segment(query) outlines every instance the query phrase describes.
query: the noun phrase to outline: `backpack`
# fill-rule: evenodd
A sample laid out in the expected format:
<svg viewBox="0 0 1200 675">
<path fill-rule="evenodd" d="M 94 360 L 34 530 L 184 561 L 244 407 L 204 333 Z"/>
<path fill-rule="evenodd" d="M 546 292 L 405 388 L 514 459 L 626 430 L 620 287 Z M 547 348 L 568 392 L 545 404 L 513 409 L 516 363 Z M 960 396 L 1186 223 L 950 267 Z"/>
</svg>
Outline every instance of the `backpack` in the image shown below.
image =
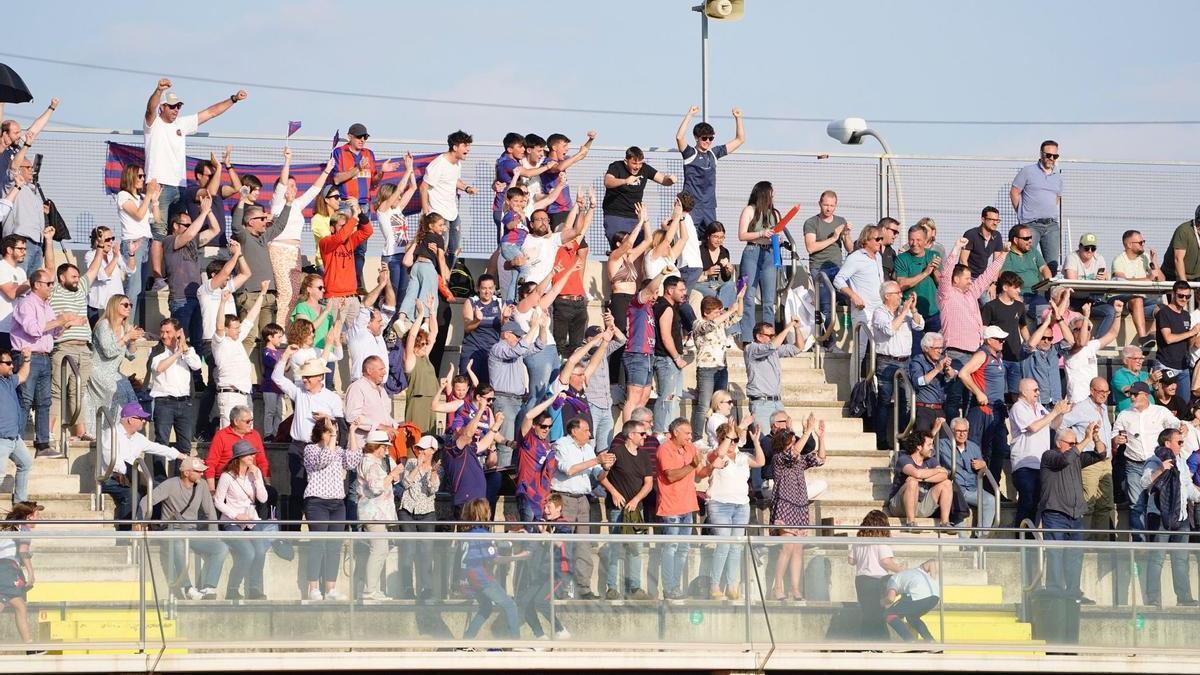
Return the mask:
<svg viewBox="0 0 1200 675">
<path fill-rule="evenodd" d="M 855 384 L 851 391 L 849 400 L 847 404 L 848 413 L 851 417 L 866 418 L 875 408 L 877 404 L 877 396 L 872 379 L 864 379 Z"/>
<path fill-rule="evenodd" d="M 450 271 L 450 276 L 448 284 L 449 291 L 457 298 L 469 298 L 475 294 L 475 281 L 462 258 L 458 258 Z"/>
</svg>

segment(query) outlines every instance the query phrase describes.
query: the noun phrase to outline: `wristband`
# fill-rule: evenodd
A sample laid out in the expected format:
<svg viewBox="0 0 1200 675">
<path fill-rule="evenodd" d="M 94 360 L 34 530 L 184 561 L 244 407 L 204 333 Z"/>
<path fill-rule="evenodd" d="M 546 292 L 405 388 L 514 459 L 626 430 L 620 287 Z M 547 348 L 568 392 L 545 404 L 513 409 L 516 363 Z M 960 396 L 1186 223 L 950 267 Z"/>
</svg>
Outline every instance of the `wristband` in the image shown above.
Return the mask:
<svg viewBox="0 0 1200 675">
<path fill-rule="evenodd" d="M 234 94 L 229 97 L 231 104 L 236 104 L 237 101 L 236 94 Z"/>
</svg>

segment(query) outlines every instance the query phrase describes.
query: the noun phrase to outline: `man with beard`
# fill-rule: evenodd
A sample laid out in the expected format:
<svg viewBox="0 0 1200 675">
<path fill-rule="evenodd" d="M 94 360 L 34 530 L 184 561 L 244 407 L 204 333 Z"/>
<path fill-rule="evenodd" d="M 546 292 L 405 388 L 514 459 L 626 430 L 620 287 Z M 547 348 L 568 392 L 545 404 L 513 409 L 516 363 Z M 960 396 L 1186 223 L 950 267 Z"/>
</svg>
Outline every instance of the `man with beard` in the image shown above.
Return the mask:
<svg viewBox="0 0 1200 675">
<path fill-rule="evenodd" d="M 61 365 L 66 356 L 73 357 L 79 367 L 79 378 L 74 387 L 83 387 L 90 375 L 92 331 L 89 323 L 84 324 L 70 327 L 57 336 L 51 354 L 51 429 L 56 429 L 57 418 L 62 394 Z M 57 283 L 52 290 L 49 302 L 56 314 L 69 313 L 83 316 L 87 315 L 87 294 L 104 261 L 104 257 L 97 255 L 93 259 L 84 276 L 74 264 L 64 263 L 57 267 Z M 83 433 L 84 420 L 75 420 L 74 435 L 79 436 Z M 51 258 L 46 262 L 53 264 L 53 247 L 51 247 Z M 78 415 L 79 410 L 72 410 L 71 417 Z"/>
</svg>

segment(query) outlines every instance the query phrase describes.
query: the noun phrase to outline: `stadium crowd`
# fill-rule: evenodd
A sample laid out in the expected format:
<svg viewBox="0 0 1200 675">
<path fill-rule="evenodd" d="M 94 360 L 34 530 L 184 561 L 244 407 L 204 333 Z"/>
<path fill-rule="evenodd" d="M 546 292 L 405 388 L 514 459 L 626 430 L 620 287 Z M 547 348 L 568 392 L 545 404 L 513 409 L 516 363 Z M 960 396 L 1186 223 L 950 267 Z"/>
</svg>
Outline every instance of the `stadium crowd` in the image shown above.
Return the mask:
<svg viewBox="0 0 1200 675">
<path fill-rule="evenodd" d="M 951 528 L 997 523 L 1001 501 L 1015 499 L 1016 520 L 1045 527 L 1047 539 L 1080 539 L 1084 530 L 1108 530 L 1116 502 L 1128 503 L 1131 528 L 1159 541 L 1186 541 L 1200 493 L 1200 377 L 1194 377 L 1200 334 L 1190 281 L 1200 279 L 1200 211 L 1173 233 L 1161 265 L 1142 232 L 1129 229 L 1118 244 L 1085 233 L 1061 260 L 1059 145 L 1049 140 L 1012 181 L 1010 198 L 1019 223 L 1002 234 L 998 208 L 983 207 L 978 226 L 938 242 L 939 225 L 926 217 L 907 227 L 890 216 L 857 228 L 838 214 L 838 195 L 827 189 L 799 229 L 811 277 L 828 276 L 839 298 L 818 289 L 810 335 L 796 316 L 778 317 L 780 250 L 787 226 L 770 181 L 756 183 L 735 225 L 716 220 L 717 162 L 743 145 L 746 129 L 736 108 L 734 138 L 718 145 L 714 127 L 686 112 L 675 135 L 683 176 L 656 170 L 637 146 L 605 169 L 602 194 L 572 188 L 567 175 L 592 149 L 595 131 L 578 145 L 562 133 L 505 135 L 492 184 L 476 188 L 461 177 L 474 138 L 456 130 L 417 180 L 413 159 L 379 161 L 365 126 L 356 122 L 311 185 L 290 176 L 291 151 L 281 150 L 282 172 L 268 203 L 260 203 L 261 181 L 214 154 L 187 173 L 186 137 L 246 99 L 244 90 L 193 113 L 162 78 L 144 107 L 145 164 L 123 166 L 113 217 L 94 228 L 80 264 L 58 247 L 31 174 L 35 143 L 57 100 L 27 129 L 5 119 L 0 135 L 0 457 L 16 464 L 14 502 L 26 502 L 33 457 L 61 457 L 50 437 L 60 420 L 74 437 L 97 442 L 116 470 L 103 484 L 119 519 L 154 518 L 177 528 L 273 531 L 277 520 L 304 521 L 308 531 L 343 531 L 342 521 L 366 521 L 365 531 L 433 532 L 439 496 L 452 504 L 452 518 L 487 533 L 508 477 L 521 520 L 532 530 L 582 533 L 603 516 L 612 532 L 641 532 L 648 521 L 668 535 L 691 535 L 700 517 L 718 535 L 754 521 L 752 504 L 771 506 L 762 524 L 797 541 L 778 548 L 770 597 L 802 600 L 802 536 L 812 524 L 806 470 L 823 465 L 829 450 L 822 420 L 792 418 L 784 408 L 781 362 L 814 347 L 834 350 L 839 304 L 869 333 L 875 361 L 869 422 L 881 450 L 899 447 L 886 513 L 915 529 L 921 517 Z M 644 576 L 641 546 L 608 545 L 598 571 L 596 545 L 584 541 L 556 551 L 563 577 L 509 590 L 492 566 L 511 555 L 476 537 L 465 546 L 457 574 L 481 605 L 470 635 L 496 607 L 516 632 L 519 611 L 535 622 L 548 589 L 576 599 L 683 598 L 689 591 L 687 543 L 662 544 Z M 177 597 L 215 599 L 223 560 L 234 558 L 224 598 L 264 598 L 263 569 L 269 539 L 232 537 L 190 544 L 205 563 L 193 581 L 182 544 L 169 550 Z M 865 607 L 904 601 L 928 612 L 930 566 L 904 571 L 884 545 L 851 555 Z M 461 198 L 491 199 L 497 246 L 483 273 L 473 278 L 460 260 Z M 307 558 L 307 599 L 347 599 L 336 586 L 341 541 L 318 540 Z M 741 598 L 741 553 L 719 545 L 704 561 L 705 596 Z M 438 591 L 429 547 L 403 551 L 404 594 L 425 598 Z M 586 234 L 599 213 L 609 247 L 600 299 L 588 291 Z M 913 384 L 916 425 L 902 439 L 889 438 L 896 372 Z M 67 420 L 53 419 L 66 392 L 59 364 L 70 355 L 82 368 L 82 406 Z M 1040 285 L 1052 279 L 1176 283 L 1167 290 L 1107 292 Z M 1051 555 L 1046 586 L 1081 599 L 1078 557 Z M 362 599 L 387 600 L 380 583 L 388 542 L 372 541 Z M 658 222 L 643 199 L 649 182 L 679 189 L 670 211 Z M 154 503 L 132 501 L 141 457 L 150 458 Z M 272 475 L 263 442 L 287 443 L 287 476 Z M 451 310 L 462 312 L 457 364 L 444 361 Z M 727 359 L 739 352 L 745 363 L 744 402 L 733 396 Z M 122 368 L 148 340 L 153 344 L 147 373 L 127 376 Z M 1118 346 L 1124 368 L 1102 378 L 1098 354 Z M 874 510 L 863 521 L 864 536 L 886 536 L 887 514 Z M 366 243 L 383 241 L 378 274 L 366 274 Z M 146 326 L 160 293 L 166 293 L 169 317 Z M 305 264 L 300 243 L 311 233 L 319 256 Z M 736 262 L 725 243 L 734 233 L 745 248 Z M 1128 312 L 1135 332 L 1117 345 Z M 396 397 L 405 397 L 403 419 L 393 416 Z M 192 451 L 198 439 L 210 444 L 203 459 Z M 350 381 L 334 381 L 340 364 Z"/>
</svg>

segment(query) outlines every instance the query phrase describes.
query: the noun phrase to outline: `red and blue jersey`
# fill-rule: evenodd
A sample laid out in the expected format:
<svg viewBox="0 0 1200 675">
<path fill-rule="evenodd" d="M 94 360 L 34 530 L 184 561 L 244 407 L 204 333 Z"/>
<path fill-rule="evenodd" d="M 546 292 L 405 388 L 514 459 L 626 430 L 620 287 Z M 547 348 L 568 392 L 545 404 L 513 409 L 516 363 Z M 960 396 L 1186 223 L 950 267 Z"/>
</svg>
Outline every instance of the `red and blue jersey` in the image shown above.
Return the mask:
<svg viewBox="0 0 1200 675">
<path fill-rule="evenodd" d="M 513 158 L 506 151 L 497 159 L 495 170 L 496 181 L 501 182 L 505 187 L 495 195 L 493 210 L 496 211 L 503 209 L 508 186 L 512 183 L 514 175 L 520 167 L 520 161 Z"/>
<path fill-rule="evenodd" d="M 361 205 L 369 204 L 372 190 L 371 181 L 376 171 L 376 161 L 374 153 L 366 147 L 359 153 L 355 153 L 348 144 L 337 147 L 333 152 L 332 156 L 335 161 L 335 172 L 344 172 L 358 167 L 365 156 L 367 163 L 367 167 L 358 171 L 357 176 L 337 186 L 342 199 L 354 199 Z"/>
<path fill-rule="evenodd" d="M 630 300 L 627 312 L 627 322 L 626 333 L 627 337 L 626 352 L 649 355 L 653 354 L 656 342 L 655 335 L 656 331 L 655 316 L 653 311 L 654 301 L 642 302 L 640 292 Z"/>
<path fill-rule="evenodd" d="M 531 430 L 520 442 L 518 453 L 518 470 L 515 494 L 525 499 L 535 519 L 541 519 L 543 515 L 542 505 L 545 499 L 550 493 L 550 482 L 557 469 L 557 460 L 550 443 L 537 437 L 536 433 Z"/>
<path fill-rule="evenodd" d="M 570 187 L 566 186 L 555 200 L 546 209 L 548 214 L 554 214 L 568 212 L 572 206 L 572 201 L 570 191 Z M 539 176 L 544 194 L 548 194 L 557 186 L 562 173 L 554 169 L 548 169 Z M 570 158 L 564 158 L 564 161 Z"/>
<path fill-rule="evenodd" d="M 524 219 L 522 214 L 518 214 L 507 210 L 501 217 L 501 224 L 504 229 L 504 233 L 500 241 L 501 245 L 511 245 L 519 247 L 523 246 L 528 233 Z"/>
</svg>

